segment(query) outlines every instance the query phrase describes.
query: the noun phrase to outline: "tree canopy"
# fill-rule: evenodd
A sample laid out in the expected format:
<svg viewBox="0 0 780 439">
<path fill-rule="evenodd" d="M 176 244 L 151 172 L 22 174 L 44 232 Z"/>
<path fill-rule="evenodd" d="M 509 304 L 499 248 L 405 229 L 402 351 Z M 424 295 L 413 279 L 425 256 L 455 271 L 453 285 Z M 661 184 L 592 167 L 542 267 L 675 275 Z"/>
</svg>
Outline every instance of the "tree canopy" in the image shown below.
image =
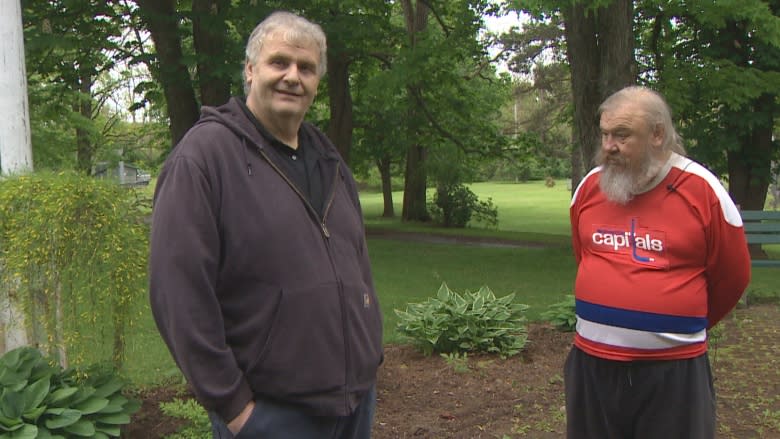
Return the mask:
<svg viewBox="0 0 780 439">
<path fill-rule="evenodd" d="M 780 0 L 731 0 L 720 2 L 670 0 L 435 0 L 318 0 L 314 1 L 200 0 L 50 0 L 40 2 L 22 1 L 35 163 L 45 168 L 76 168 L 88 173 L 99 160 L 141 160 L 155 167 L 198 117 L 200 105 L 218 105 L 243 92 L 241 72 L 247 37 L 256 24 L 274 9 L 288 9 L 321 24 L 329 38 L 328 74 L 308 118 L 325 130 L 346 160 L 359 173 L 377 172 L 381 177 L 386 215 L 393 215 L 392 180 L 401 176 L 404 188 L 403 219 L 427 221 L 427 188 L 455 179 L 465 181 L 487 174 L 476 164 L 502 157 L 559 176 L 561 155 L 569 154 L 573 188 L 590 165 L 599 136 L 594 114 L 599 103 L 610 93 L 628 84 L 641 83 L 662 91 L 670 103 L 691 155 L 727 179 L 733 198 L 745 208 L 762 208 L 778 153 L 777 119 L 780 82 Z M 485 16 L 502 14 L 511 9 L 527 14 L 533 20 L 501 37 L 485 33 Z M 111 103 L 123 88 L 134 98 L 121 114 Z M 495 61 L 505 59 L 514 75 L 498 74 Z M 491 56 L 488 46 L 497 40 L 504 44 L 504 51 Z M 135 78 L 139 67 L 146 67 L 149 77 Z M 146 112 L 140 121 L 132 116 L 139 108 Z M 168 136 L 159 129 L 168 126 Z"/>
</svg>

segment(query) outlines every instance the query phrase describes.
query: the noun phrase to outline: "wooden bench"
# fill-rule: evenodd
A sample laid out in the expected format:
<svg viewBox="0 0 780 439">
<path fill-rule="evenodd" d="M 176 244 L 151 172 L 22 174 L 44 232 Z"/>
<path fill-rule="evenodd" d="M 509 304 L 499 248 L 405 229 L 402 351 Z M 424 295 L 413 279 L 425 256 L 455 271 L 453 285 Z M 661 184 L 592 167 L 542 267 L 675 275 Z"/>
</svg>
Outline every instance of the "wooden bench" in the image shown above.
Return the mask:
<svg viewBox="0 0 780 439">
<path fill-rule="evenodd" d="M 780 211 L 744 210 L 740 212 L 742 217 L 748 245 L 749 244 L 761 245 L 766 244 L 780 244 Z M 780 259 L 752 259 L 751 264 L 756 267 L 780 267 Z"/>
</svg>

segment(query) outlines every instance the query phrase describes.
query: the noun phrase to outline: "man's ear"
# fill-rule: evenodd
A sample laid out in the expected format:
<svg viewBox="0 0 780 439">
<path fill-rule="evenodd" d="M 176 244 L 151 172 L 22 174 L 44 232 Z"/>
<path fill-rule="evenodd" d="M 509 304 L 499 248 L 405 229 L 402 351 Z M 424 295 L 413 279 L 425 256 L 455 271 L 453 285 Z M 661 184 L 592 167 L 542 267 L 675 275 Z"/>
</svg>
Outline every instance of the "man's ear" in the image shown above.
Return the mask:
<svg viewBox="0 0 780 439">
<path fill-rule="evenodd" d="M 655 125 L 654 129 L 653 129 L 651 141 L 652 145 L 656 148 L 660 148 L 664 144 L 665 136 L 665 129 L 663 125 L 659 123 Z"/>
<path fill-rule="evenodd" d="M 244 70 L 244 75 L 245 81 L 247 84 L 251 84 L 252 79 L 253 67 L 250 61 L 247 60 L 245 63 Z"/>
</svg>

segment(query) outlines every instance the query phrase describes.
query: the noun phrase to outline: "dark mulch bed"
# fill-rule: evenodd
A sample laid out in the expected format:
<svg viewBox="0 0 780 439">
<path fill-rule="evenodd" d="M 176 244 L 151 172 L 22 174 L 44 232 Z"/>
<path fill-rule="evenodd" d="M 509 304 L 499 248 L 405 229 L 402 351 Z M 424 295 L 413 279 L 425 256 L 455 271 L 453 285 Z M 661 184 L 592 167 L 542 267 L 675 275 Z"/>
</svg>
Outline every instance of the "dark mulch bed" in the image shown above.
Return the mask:
<svg viewBox="0 0 780 439">
<path fill-rule="evenodd" d="M 571 342 L 571 334 L 562 333 L 542 323 L 529 326 L 529 343 L 525 352 L 508 360 L 490 355 L 468 355 L 465 370 L 439 356 L 425 356 L 407 346 L 391 345 L 386 347 L 385 361 L 378 375 L 378 405 L 373 438 L 532 438 L 563 438 L 565 421 L 562 373 L 562 365 Z M 737 310 L 724 324 L 722 338 L 710 353 L 716 379 L 720 438 L 780 438 L 780 342 L 780 308 L 772 304 L 760 304 Z M 158 407 L 158 402 L 172 399 L 177 393 L 170 388 L 159 388 L 140 394 L 144 405 L 122 437 L 148 439 L 161 438 L 175 430 L 180 421 L 164 417 Z"/>
</svg>

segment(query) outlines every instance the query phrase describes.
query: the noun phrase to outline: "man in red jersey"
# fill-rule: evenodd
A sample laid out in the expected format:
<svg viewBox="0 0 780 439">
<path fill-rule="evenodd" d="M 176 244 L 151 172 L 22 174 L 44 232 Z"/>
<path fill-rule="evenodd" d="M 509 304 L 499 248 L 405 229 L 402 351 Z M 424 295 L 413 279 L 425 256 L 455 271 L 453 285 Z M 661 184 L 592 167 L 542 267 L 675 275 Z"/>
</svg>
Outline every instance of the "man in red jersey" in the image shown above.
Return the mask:
<svg viewBox="0 0 780 439">
<path fill-rule="evenodd" d="M 634 86 L 617 91 L 600 106 L 601 147 L 597 155 L 597 166 L 582 180 L 572 199 L 570 211 L 574 252 L 578 267 L 575 285 L 577 324 L 574 345 L 564 366 L 568 439 L 654 438 L 705 439 L 715 437 L 715 397 L 707 351 L 707 331 L 734 308 L 750 280 L 750 261 L 739 211 L 715 175 L 687 157 L 672 122 L 669 107 L 659 94 L 647 88 Z"/>
</svg>

